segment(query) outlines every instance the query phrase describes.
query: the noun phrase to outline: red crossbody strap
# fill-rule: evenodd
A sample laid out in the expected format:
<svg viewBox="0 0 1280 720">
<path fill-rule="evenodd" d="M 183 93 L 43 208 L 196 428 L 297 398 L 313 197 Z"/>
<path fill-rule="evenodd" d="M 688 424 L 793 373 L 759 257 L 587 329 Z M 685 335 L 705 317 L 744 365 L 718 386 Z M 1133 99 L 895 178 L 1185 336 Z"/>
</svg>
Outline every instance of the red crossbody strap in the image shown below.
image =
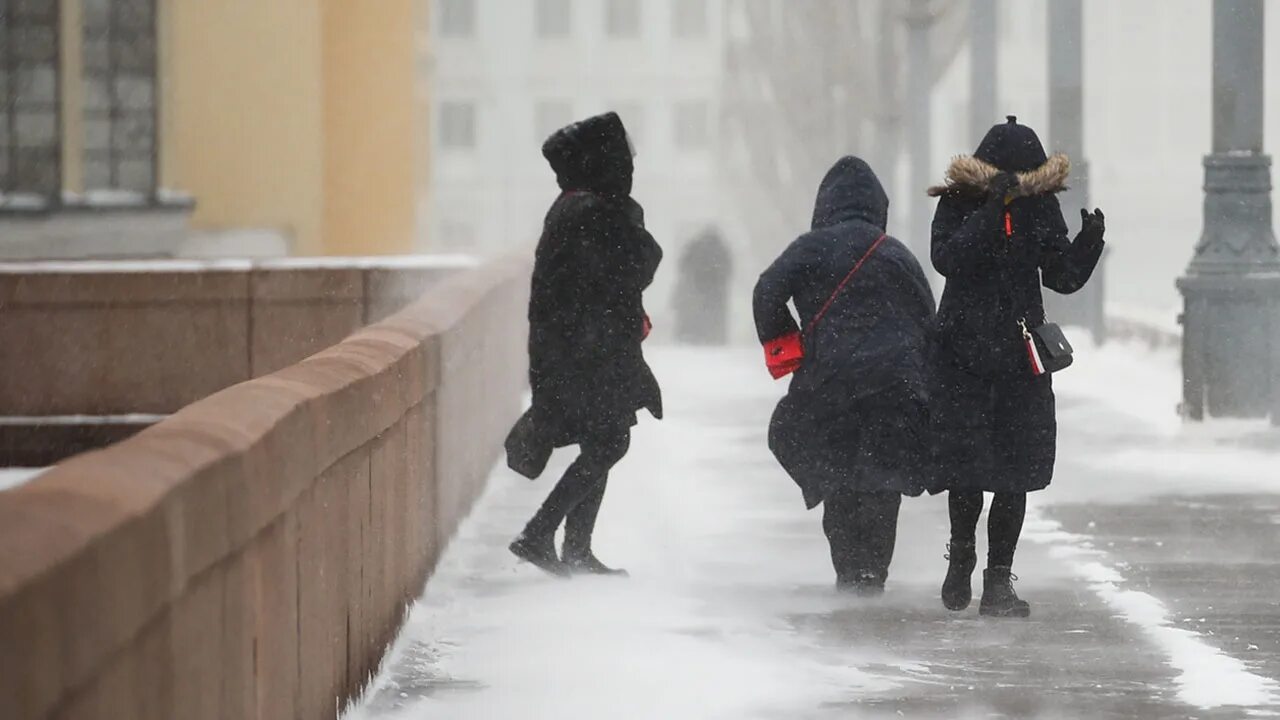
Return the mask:
<svg viewBox="0 0 1280 720">
<path fill-rule="evenodd" d="M 824 305 L 809 323 L 805 335 L 810 336 L 817 325 L 825 315 L 838 297 L 867 260 L 871 257 L 887 238 L 887 234 L 882 234 L 871 246 L 839 284 Z"/>
</svg>

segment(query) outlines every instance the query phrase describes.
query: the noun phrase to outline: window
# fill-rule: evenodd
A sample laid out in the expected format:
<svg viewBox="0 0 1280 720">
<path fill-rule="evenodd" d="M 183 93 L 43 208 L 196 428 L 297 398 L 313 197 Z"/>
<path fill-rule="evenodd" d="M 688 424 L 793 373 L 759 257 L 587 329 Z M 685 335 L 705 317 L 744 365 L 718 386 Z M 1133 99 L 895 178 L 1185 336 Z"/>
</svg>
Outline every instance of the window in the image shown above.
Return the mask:
<svg viewBox="0 0 1280 720">
<path fill-rule="evenodd" d="M 674 134 L 676 146 L 681 149 L 691 150 L 707 148 L 710 141 L 710 115 L 707 103 L 702 101 L 688 101 L 679 103 L 676 108 Z"/>
<path fill-rule="evenodd" d="M 84 38 L 84 182 L 86 190 L 120 190 L 149 194 L 156 189 L 157 149 L 157 105 L 156 0 L 83 0 Z"/>
<path fill-rule="evenodd" d="M 627 38 L 638 37 L 640 29 L 640 9 L 639 0 L 609 0 L 606 9 L 606 30 L 610 36 Z"/>
<path fill-rule="evenodd" d="M 538 0 L 537 7 L 537 31 L 540 38 L 559 38 L 568 37 L 571 33 L 571 25 L 572 11 L 571 0 Z"/>
<path fill-rule="evenodd" d="M 475 105 L 469 102 L 443 102 L 440 109 L 439 138 L 441 147 L 456 149 L 473 149 L 477 143 L 477 132 L 476 127 L 477 121 Z"/>
<path fill-rule="evenodd" d="M 439 21 L 441 36 L 448 38 L 466 38 L 475 36 L 476 24 L 476 13 L 475 0 L 441 0 Z"/>
<path fill-rule="evenodd" d="M 0 0 L 0 147 L 0 191 L 55 197 L 61 193 L 61 152 L 59 71 L 58 2 L 20 2 L 16 0 Z"/>
<path fill-rule="evenodd" d="M 573 122 L 573 110 L 570 102 L 563 100 L 553 100 L 538 102 L 535 111 L 535 131 L 539 140 L 546 139 L 558 130 Z"/>
<path fill-rule="evenodd" d="M 672 32 L 675 37 L 680 39 L 701 38 L 707 36 L 709 32 L 709 22 L 707 0 L 672 0 L 673 22 Z"/>
</svg>

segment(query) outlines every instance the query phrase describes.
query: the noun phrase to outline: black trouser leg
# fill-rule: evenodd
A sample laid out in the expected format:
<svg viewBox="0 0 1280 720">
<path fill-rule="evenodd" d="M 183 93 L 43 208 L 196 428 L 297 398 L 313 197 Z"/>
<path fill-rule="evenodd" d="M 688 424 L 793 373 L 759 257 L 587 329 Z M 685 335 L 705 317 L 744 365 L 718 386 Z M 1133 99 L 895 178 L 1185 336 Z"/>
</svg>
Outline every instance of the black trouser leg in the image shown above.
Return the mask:
<svg viewBox="0 0 1280 720">
<path fill-rule="evenodd" d="M 989 545 L 988 568 L 1008 568 L 1012 566 L 1015 552 L 1025 518 L 1027 497 L 1025 493 L 997 493 L 994 497 L 988 520 L 988 531 Z"/>
<path fill-rule="evenodd" d="M 823 528 L 829 542 L 833 566 L 839 582 L 849 584 L 868 572 L 882 582 L 886 579 L 896 543 L 897 520 L 902 496 L 894 492 L 857 492 L 841 490 L 833 493 L 824 500 Z"/>
<path fill-rule="evenodd" d="M 864 494 L 861 538 L 865 548 L 865 569 L 873 573 L 881 583 L 885 582 L 895 549 L 898 519 L 902 498 L 900 494 L 895 492 L 870 492 Z"/>
<path fill-rule="evenodd" d="M 607 473 L 574 508 L 567 515 L 565 525 L 564 553 L 566 557 L 585 557 L 591 554 L 592 535 L 607 486 Z"/>
<path fill-rule="evenodd" d="M 976 530 L 984 503 L 984 497 L 982 491 L 959 491 L 953 490 L 948 493 L 948 500 L 951 530 L 951 542 L 953 546 L 972 546 L 976 541 Z"/>
<path fill-rule="evenodd" d="M 596 492 L 602 496 L 610 469 L 624 456 L 629 446 L 629 430 L 599 438 L 590 438 L 581 443 L 580 455 L 565 473 L 526 527 L 524 537 L 550 540 L 559 526 L 572 511 Z M 595 515 L 598 511 L 598 502 L 596 508 L 590 511 L 590 525 L 594 524 Z"/>
<path fill-rule="evenodd" d="M 838 490 L 827 496 L 823 502 L 823 528 L 829 543 L 832 564 L 840 583 L 851 583 L 857 576 L 861 559 L 858 552 L 856 515 L 858 511 L 858 498 L 856 493 Z"/>
</svg>

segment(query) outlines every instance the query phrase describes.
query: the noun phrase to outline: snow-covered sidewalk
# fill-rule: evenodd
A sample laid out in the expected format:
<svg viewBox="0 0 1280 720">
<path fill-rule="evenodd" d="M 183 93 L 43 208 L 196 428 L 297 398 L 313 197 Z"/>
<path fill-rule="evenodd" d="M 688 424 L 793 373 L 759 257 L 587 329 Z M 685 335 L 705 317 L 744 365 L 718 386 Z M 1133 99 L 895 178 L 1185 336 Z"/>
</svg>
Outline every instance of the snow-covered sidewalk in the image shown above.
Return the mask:
<svg viewBox="0 0 1280 720">
<path fill-rule="evenodd" d="M 1157 597 L 1134 595 L 1123 579 L 1124 561 L 1053 518 L 1055 503 L 1123 502 L 1194 489 L 1202 479 L 1184 467 L 1196 461 L 1234 467 L 1233 481 L 1242 488 L 1268 487 L 1256 474 L 1280 458 L 1274 449 L 1225 445 L 1212 432 L 1184 430 L 1173 414 L 1168 357 L 1145 358 L 1133 347 L 1116 346 L 1089 353 L 1059 383 L 1064 461 L 1054 488 L 1038 495 L 1017 565 L 1025 577 L 1018 590 L 1035 604 L 1031 622 L 990 622 L 945 612 L 937 599 L 947 524 L 944 498 L 906 501 L 886 598 L 869 602 L 836 594 L 818 513 L 806 513 L 794 484 L 777 467 L 764 444 L 769 414 L 782 386 L 768 380 L 753 349 L 722 351 L 660 350 L 651 354 L 667 398 L 668 420 L 641 422 L 630 453 L 612 476 L 595 544 L 603 560 L 629 568 L 633 578 L 554 580 L 516 562 L 505 549 L 573 454 L 558 454 L 544 479 L 532 484 L 500 466 L 479 506 L 453 543 L 365 700 L 347 714 L 349 720 L 413 718 L 612 718 L 986 717 L 992 714 L 1022 717 L 1183 716 L 1194 707 L 1234 718 L 1235 706 L 1274 703 L 1272 682 L 1246 663 L 1219 652 L 1212 639 L 1170 626 Z M 1167 488 L 1153 487 L 1144 464 L 1171 478 Z M 1129 469 L 1105 470 L 1130 455 Z"/>
</svg>

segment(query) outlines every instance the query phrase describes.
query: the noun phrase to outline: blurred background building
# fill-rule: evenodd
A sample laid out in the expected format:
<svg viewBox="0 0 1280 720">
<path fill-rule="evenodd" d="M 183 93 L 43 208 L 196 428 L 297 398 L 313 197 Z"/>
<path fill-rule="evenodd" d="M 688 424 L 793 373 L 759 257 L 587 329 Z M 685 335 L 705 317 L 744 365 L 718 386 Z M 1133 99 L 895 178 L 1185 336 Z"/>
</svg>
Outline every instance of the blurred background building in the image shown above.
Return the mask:
<svg viewBox="0 0 1280 720">
<path fill-rule="evenodd" d="M 539 151 L 544 138 L 564 123 L 611 108 L 623 114 L 638 147 L 636 195 L 673 266 L 690 240 L 717 231 L 730 252 L 733 338 L 751 336 L 746 303 L 755 276 L 776 251 L 807 227 L 814 190 L 824 170 L 842 153 L 868 157 L 891 190 L 891 231 L 922 253 L 928 242 L 924 186 L 941 178 L 950 156 L 973 150 L 986 122 L 1014 113 L 1056 147 L 1049 110 L 1048 45 L 1059 34 L 1045 0 L 383 0 L 0 0 L 0 255 L 13 258 L 458 252 L 486 255 L 533 243 L 556 187 Z M 1123 3 L 1073 0 L 1082 4 L 1082 133 L 1090 201 L 1108 212 L 1111 239 L 1105 288 L 1107 305 L 1172 324 L 1180 301 L 1173 284 L 1191 256 L 1202 224 L 1202 157 L 1210 147 L 1211 3 L 1195 0 Z M 661 334 L 676 323 L 663 323 L 689 295 L 677 292 L 677 268 L 669 266 L 648 298 Z M 975 33 L 972 11 L 990 6 L 992 33 Z M 1280 119 L 1270 92 L 1266 140 L 1274 146 Z M 1271 13 L 1265 32 L 1274 38 L 1280 13 Z M 1276 78 L 1280 53 L 1265 60 Z"/>
<path fill-rule="evenodd" d="M 15 258 L 214 255 L 351 254 L 408 252 L 420 246 L 419 217 L 427 209 L 429 119 L 426 50 L 427 3 L 417 0 L 353 3 L 342 0 L 3 0 L 0 137 L 0 255 Z"/>
<path fill-rule="evenodd" d="M 637 149 L 635 194 L 645 207 L 647 225 L 674 259 L 684 244 L 729 214 L 718 165 L 720 94 L 723 78 L 723 0 L 436 0 L 433 31 L 433 202 L 428 234 L 432 250 L 491 253 L 536 242 L 544 213 L 559 192 L 539 149 L 549 134 L 577 119 L 611 109 L 620 113 Z M 663 273 L 649 298 L 656 317 L 667 314 L 675 273 Z"/>
</svg>

